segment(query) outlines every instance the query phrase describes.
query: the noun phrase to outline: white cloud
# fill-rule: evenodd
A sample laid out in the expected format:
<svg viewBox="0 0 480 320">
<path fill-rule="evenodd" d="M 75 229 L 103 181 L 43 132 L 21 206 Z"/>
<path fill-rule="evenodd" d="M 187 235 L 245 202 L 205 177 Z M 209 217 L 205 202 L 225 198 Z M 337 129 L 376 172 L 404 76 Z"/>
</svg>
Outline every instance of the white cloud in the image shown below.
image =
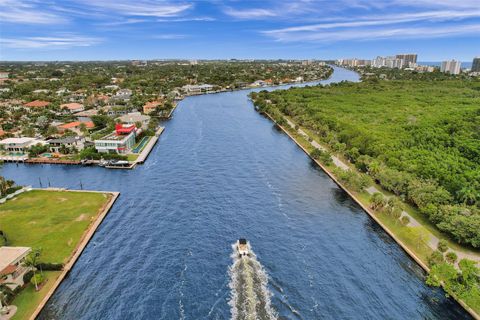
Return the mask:
<svg viewBox="0 0 480 320">
<path fill-rule="evenodd" d="M 257 8 L 258 9 L 236 9 L 229 7 L 224 10 L 224 13 L 235 18 L 242 19 L 258 19 L 270 17 L 274 17 L 278 15 L 274 10 Z"/>
<path fill-rule="evenodd" d="M 396 24 L 409 22 L 424 21 L 430 22 L 437 21 L 459 20 L 461 19 L 476 18 L 480 18 L 480 10 L 478 11 L 437 11 L 414 13 L 391 15 L 364 17 L 355 18 L 355 21 L 345 21 L 326 23 L 315 24 L 284 28 L 267 31 L 263 33 L 272 35 L 281 34 L 296 32 L 316 31 L 324 29 L 341 28 L 385 25 L 392 24 Z"/>
<path fill-rule="evenodd" d="M 397 39 L 406 38 L 443 37 L 450 35 L 473 34 L 480 29 L 480 25 L 477 20 L 480 18 L 480 9 L 478 10 L 442 10 L 406 13 L 379 15 L 381 14 L 359 17 L 358 16 L 353 19 L 340 19 L 321 23 L 311 24 L 261 31 L 265 35 L 270 37 L 278 41 L 289 42 L 307 41 L 316 42 L 326 42 L 346 40 L 364 40 L 393 38 Z"/>
<path fill-rule="evenodd" d="M 101 10 L 111 12 L 115 12 L 124 16 L 133 16 L 156 17 L 174 17 L 179 15 L 192 8 L 194 4 L 188 3 L 176 3 L 165 1 L 137 0 L 139 1 L 129 0 L 119 0 L 115 1 L 105 0 L 88 0 L 80 2 L 83 4 Z"/>
<path fill-rule="evenodd" d="M 16 0 L 0 0 L 0 22 L 5 23 L 38 24 L 55 24 L 68 22 L 66 18 L 38 7 L 32 1 Z"/>
<path fill-rule="evenodd" d="M 309 42 L 331 42 L 351 40 L 358 41 L 385 39 L 413 39 L 436 38 L 457 35 L 475 35 L 480 33 L 480 25 L 476 24 L 467 24 L 467 25 L 432 27 L 419 27 L 413 26 L 395 27 L 376 29 L 355 29 L 329 30 L 305 33 L 288 33 L 276 36 L 276 40 L 286 42 L 294 42 L 298 41 Z"/>
<path fill-rule="evenodd" d="M 78 35 L 70 34 L 63 34 L 65 35 L 51 36 L 45 37 L 39 36 L 35 37 L 13 38 L 0 38 L 0 43 L 6 47 L 10 48 L 23 49 L 65 49 L 73 47 L 85 47 L 94 45 L 102 42 L 102 39 L 93 37 L 87 37 Z"/>
<path fill-rule="evenodd" d="M 151 38 L 163 40 L 168 40 L 183 39 L 189 36 L 185 35 L 186 34 L 162 34 L 160 35 L 155 35 Z"/>
</svg>

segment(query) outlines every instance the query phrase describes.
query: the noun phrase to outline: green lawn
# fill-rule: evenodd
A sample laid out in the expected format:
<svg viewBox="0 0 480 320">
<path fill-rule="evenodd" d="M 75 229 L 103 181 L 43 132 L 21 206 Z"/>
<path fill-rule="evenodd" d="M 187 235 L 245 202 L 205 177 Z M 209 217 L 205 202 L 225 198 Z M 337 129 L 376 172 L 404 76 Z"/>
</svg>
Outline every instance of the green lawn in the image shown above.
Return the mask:
<svg viewBox="0 0 480 320">
<path fill-rule="evenodd" d="M 108 200 L 108 194 L 97 193 L 38 190 L 34 190 L 22 194 L 0 206 L 0 230 L 4 231 L 8 237 L 10 246 L 25 246 L 42 249 L 40 260 L 46 262 L 64 263 L 69 258 L 82 235 L 103 206 Z"/>
<path fill-rule="evenodd" d="M 44 262 L 65 263 L 73 253 L 73 249 L 77 246 L 82 236 L 109 199 L 110 195 L 99 193 L 63 191 L 33 190 L 22 194 L 0 205 L 0 229 L 6 233 L 10 246 L 25 246 L 42 249 L 40 260 Z M 13 319 L 28 319 L 53 285 L 60 274 L 60 270 L 44 272 L 47 281 L 38 293 L 32 284 L 28 284 L 15 298 L 12 304 L 17 306 L 18 310 Z"/>
<path fill-rule="evenodd" d="M 50 289 L 54 284 L 61 272 L 59 271 L 50 271 L 46 272 L 43 272 L 47 282 L 46 282 L 37 293 L 33 284 L 28 284 L 15 298 L 11 304 L 14 305 L 18 308 L 16 313 L 12 319 L 17 320 L 29 319 L 32 314 L 41 301 L 45 296 Z"/>
<path fill-rule="evenodd" d="M 135 161 L 138 157 L 140 155 L 136 154 L 127 154 L 127 160 L 130 161 Z"/>
</svg>

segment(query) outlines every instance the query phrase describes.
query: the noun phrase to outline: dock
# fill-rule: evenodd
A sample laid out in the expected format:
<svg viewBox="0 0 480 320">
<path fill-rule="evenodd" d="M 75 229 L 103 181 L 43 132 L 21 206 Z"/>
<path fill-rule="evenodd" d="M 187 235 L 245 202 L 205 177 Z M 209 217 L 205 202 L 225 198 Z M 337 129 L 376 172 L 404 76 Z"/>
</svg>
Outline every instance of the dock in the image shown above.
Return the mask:
<svg viewBox="0 0 480 320">
<path fill-rule="evenodd" d="M 156 132 L 154 136 L 152 137 L 144 148 L 141 152 L 138 157 L 134 162 L 136 164 L 140 164 L 144 163 L 146 159 L 147 159 L 151 151 L 157 142 L 160 136 L 163 132 L 165 128 L 164 127 L 160 127 Z"/>
<path fill-rule="evenodd" d="M 53 164 L 72 165 L 77 165 L 81 164 L 81 161 L 75 160 L 63 160 L 59 159 L 41 158 L 32 158 L 24 161 L 25 163 L 36 164 Z"/>
</svg>

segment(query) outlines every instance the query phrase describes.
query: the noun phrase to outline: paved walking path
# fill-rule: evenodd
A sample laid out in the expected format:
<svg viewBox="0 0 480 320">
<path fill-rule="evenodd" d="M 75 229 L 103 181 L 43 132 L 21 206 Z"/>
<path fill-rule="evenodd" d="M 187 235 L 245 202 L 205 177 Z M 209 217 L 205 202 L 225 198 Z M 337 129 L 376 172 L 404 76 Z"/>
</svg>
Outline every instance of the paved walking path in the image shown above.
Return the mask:
<svg viewBox="0 0 480 320">
<path fill-rule="evenodd" d="M 465 258 L 472 260 L 477 261 L 477 264 L 480 264 L 480 255 L 472 253 L 472 254 L 467 253 L 455 250 L 449 248 L 449 251 L 454 251 L 457 255 L 459 261 Z M 297 132 L 302 136 L 315 148 L 323 151 L 327 151 L 327 149 L 314 140 L 309 141 L 310 137 L 303 129 L 299 128 Z M 426 229 L 424 229 L 428 234 L 428 239 L 427 244 L 432 250 L 436 251 L 439 242 L 439 238 Z M 415 227 L 421 227 L 422 225 L 407 212 L 402 210 L 401 217 L 406 216 L 409 218 L 409 222 L 406 226 Z M 332 155 L 331 157 L 334 164 L 338 167 L 344 170 L 350 170 L 349 166 L 342 161 L 336 156 Z M 381 193 L 384 197 L 388 198 L 374 186 L 371 186 L 364 189 L 370 194 Z M 295 124 L 291 120 L 287 119 L 286 120 L 289 126 L 295 130 Z"/>
</svg>

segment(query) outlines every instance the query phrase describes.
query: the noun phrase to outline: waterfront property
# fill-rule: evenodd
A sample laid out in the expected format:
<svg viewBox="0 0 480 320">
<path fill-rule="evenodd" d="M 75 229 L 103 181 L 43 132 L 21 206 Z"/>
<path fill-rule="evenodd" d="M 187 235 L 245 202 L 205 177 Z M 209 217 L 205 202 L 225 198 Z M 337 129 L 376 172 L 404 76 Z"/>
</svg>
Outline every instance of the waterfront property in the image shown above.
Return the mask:
<svg viewBox="0 0 480 320">
<path fill-rule="evenodd" d="M 28 267 L 24 266 L 25 259 L 31 251 L 31 247 L 16 247 L 2 246 L 0 249 L 0 284 L 5 284 L 13 290 L 24 285 L 23 277 L 29 269 Z"/>
<path fill-rule="evenodd" d="M 94 141 L 96 150 L 101 153 L 110 153 L 125 154 L 129 152 L 135 144 L 136 133 L 137 131 L 135 125 L 128 125 L 116 124 L 115 131 L 100 139 Z"/>
<path fill-rule="evenodd" d="M 125 115 L 121 116 L 117 119 L 122 123 L 128 126 L 135 125 L 139 123 L 141 124 L 141 128 L 146 129 L 150 120 L 150 116 L 146 115 L 143 115 L 139 112 L 131 112 L 133 113 L 128 113 Z"/>
<path fill-rule="evenodd" d="M 182 87 L 183 91 L 187 94 L 191 95 L 195 95 L 205 93 L 211 92 L 213 90 L 214 86 L 209 84 L 204 84 L 200 85 L 186 85 Z"/>
<path fill-rule="evenodd" d="M 22 137 L 18 138 L 7 138 L 0 141 L 0 148 L 8 152 L 15 153 L 27 153 L 28 149 L 32 146 L 38 144 L 46 144 L 46 142 L 45 141 L 30 137 Z"/>
<path fill-rule="evenodd" d="M 85 138 L 81 136 L 67 136 L 69 137 L 65 137 L 56 139 L 52 139 L 47 141 L 51 152 L 58 153 L 67 148 L 68 149 L 75 149 L 79 151 L 84 149 L 85 143 Z"/>
<path fill-rule="evenodd" d="M 51 190 L 34 190 L 17 195 L 14 201 L 9 201 L 0 205 L 0 228 L 6 235 L 10 244 L 16 247 L 0 247 L 0 273 L 7 276 L 5 282 L 13 283 L 12 287 L 24 286 L 15 296 L 11 304 L 18 307 L 14 319 L 29 319 L 38 307 L 59 283 L 71 267 L 98 226 L 116 197 L 110 193 L 98 192 Z M 59 264 L 64 265 L 63 271 L 38 271 L 39 278 L 38 290 L 32 282 L 23 284 L 23 275 L 30 270 L 24 266 L 25 257 L 33 250 L 29 248 L 37 249 L 41 248 L 41 253 L 38 257 L 38 262 L 49 264 Z"/>
<path fill-rule="evenodd" d="M 143 110 L 144 114 L 149 114 L 155 111 L 159 106 L 163 105 L 163 102 L 159 101 L 152 101 L 147 103 L 143 106 Z"/>
</svg>

